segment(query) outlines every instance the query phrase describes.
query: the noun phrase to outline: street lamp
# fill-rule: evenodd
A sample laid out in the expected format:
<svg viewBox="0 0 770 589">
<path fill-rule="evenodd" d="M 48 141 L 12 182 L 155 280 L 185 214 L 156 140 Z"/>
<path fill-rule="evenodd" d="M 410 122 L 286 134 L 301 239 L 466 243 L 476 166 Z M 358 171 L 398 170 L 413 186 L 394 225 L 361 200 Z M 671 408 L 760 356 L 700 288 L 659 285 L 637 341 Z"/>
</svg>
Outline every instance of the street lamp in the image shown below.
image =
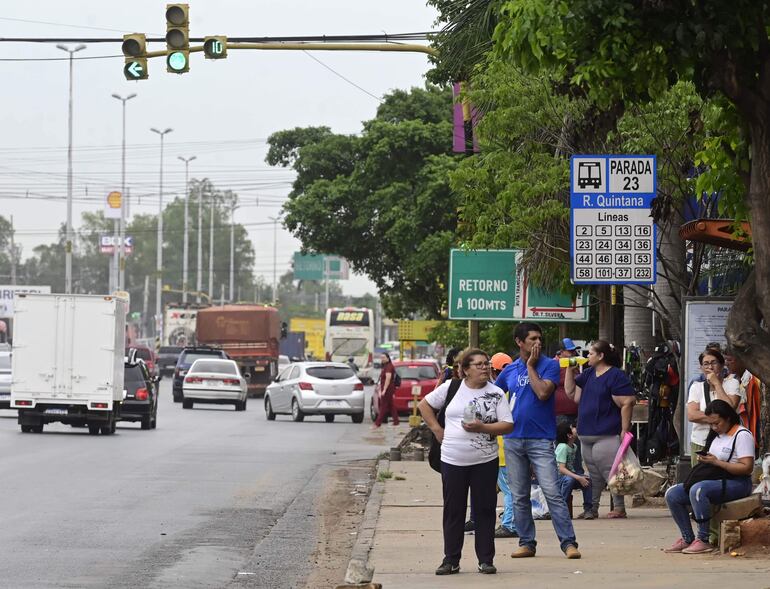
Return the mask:
<svg viewBox="0 0 770 589">
<path fill-rule="evenodd" d="M 236 302 L 234 295 L 234 246 L 235 242 L 234 238 L 235 222 L 234 215 L 235 211 L 238 206 L 236 203 L 236 198 L 233 198 L 231 205 L 231 221 L 230 244 L 230 265 L 229 288 L 229 298 L 231 303 Z"/>
<path fill-rule="evenodd" d="M 156 335 L 162 339 L 162 330 L 159 328 L 162 315 L 161 301 L 162 297 L 162 255 L 163 233 L 163 166 L 164 136 L 174 130 L 169 127 L 163 131 L 153 128 L 149 129 L 160 136 L 160 164 L 159 187 L 159 200 L 157 238 L 156 271 L 156 307 L 155 311 L 156 321 Z"/>
<path fill-rule="evenodd" d="M 119 222 L 118 239 L 118 243 L 115 249 L 115 279 L 117 283 L 117 290 L 125 290 L 125 255 L 124 242 L 126 203 L 126 102 L 131 99 L 137 96 L 135 93 L 129 95 L 124 98 L 114 92 L 111 97 L 121 101 L 122 105 L 122 156 L 121 189 L 121 216 Z"/>
<path fill-rule="evenodd" d="M 68 161 L 67 184 L 66 231 L 65 262 L 65 294 L 71 294 L 72 288 L 72 259 L 73 241 L 72 218 L 72 165 L 73 109 L 73 54 L 86 48 L 86 46 L 81 44 L 72 49 L 64 45 L 59 45 L 55 46 L 61 50 L 66 51 L 69 55 L 69 91 L 68 114 Z"/>
<path fill-rule="evenodd" d="M 273 304 L 275 305 L 277 302 L 277 224 L 280 219 L 280 215 L 279 217 L 268 217 L 269 220 L 273 221 L 274 227 L 273 260 Z"/>
<path fill-rule="evenodd" d="M 189 163 L 198 158 L 194 156 L 187 158 L 178 155 L 178 159 L 185 163 L 185 187 L 184 210 L 184 227 L 183 250 L 183 275 L 182 279 L 183 303 L 187 303 L 188 279 L 188 211 L 189 189 Z"/>
</svg>

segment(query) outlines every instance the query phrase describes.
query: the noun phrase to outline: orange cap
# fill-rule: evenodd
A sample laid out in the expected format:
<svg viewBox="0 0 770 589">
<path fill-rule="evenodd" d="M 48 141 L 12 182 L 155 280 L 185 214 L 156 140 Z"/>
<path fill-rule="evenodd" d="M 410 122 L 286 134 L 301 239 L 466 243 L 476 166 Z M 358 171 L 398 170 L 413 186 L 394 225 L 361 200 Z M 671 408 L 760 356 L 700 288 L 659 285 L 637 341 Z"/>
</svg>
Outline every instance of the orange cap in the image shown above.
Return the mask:
<svg viewBox="0 0 770 589">
<path fill-rule="evenodd" d="M 495 354 L 491 357 L 491 361 L 492 367 L 496 370 L 501 371 L 504 367 L 512 362 L 512 358 L 508 355 L 500 352 Z"/>
</svg>

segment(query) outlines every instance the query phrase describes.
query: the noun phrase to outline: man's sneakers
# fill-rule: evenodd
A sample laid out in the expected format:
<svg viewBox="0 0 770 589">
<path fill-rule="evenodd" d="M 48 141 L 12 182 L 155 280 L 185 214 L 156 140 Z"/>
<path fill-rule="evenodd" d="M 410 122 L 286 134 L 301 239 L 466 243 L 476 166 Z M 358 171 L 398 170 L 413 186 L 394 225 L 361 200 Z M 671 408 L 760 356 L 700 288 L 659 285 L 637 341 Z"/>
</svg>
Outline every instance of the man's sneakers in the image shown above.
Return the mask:
<svg viewBox="0 0 770 589">
<path fill-rule="evenodd" d="M 568 559 L 581 559 L 581 554 L 576 546 L 571 544 L 572 545 L 568 545 L 564 551 L 565 554 Z"/>
<path fill-rule="evenodd" d="M 501 525 L 496 528 L 494 534 L 494 538 L 518 538 L 519 536 L 516 530 L 512 530 L 508 528 Z"/>
<path fill-rule="evenodd" d="M 579 514 L 576 518 L 576 519 L 591 520 L 595 519 L 594 513 L 590 510 L 586 510 Z"/>
<path fill-rule="evenodd" d="M 480 563 L 478 566 L 478 572 L 482 574 L 496 574 L 497 570 L 493 564 L 489 563 Z"/>
<path fill-rule="evenodd" d="M 435 574 L 438 575 L 448 575 L 455 574 L 459 573 L 460 569 L 460 565 L 455 565 L 448 562 L 442 562 L 442 564 L 436 569 Z"/>
<path fill-rule="evenodd" d="M 467 520 L 464 526 L 464 532 L 466 533 L 473 534 L 475 529 L 475 522 L 472 520 Z"/>
<path fill-rule="evenodd" d="M 696 538 L 690 545 L 680 551 L 685 554 L 698 554 L 709 553 L 716 549 L 712 545 L 701 540 Z"/>
<path fill-rule="evenodd" d="M 535 556 L 535 549 L 528 546 L 520 546 L 511 553 L 511 558 L 526 558 Z"/>
</svg>

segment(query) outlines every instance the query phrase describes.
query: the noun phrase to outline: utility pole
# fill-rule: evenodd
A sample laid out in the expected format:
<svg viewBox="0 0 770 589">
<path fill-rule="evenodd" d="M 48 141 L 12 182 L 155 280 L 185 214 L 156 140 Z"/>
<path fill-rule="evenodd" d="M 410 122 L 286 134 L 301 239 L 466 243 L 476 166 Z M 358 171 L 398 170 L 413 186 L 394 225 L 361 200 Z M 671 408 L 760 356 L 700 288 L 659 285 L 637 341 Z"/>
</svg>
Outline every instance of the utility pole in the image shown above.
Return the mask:
<svg viewBox="0 0 770 589">
<path fill-rule="evenodd" d="M 202 243 L 203 239 L 202 228 L 203 209 L 202 204 L 202 187 L 199 182 L 197 186 L 198 198 L 198 216 L 197 245 L 197 277 L 196 290 L 198 294 L 196 296 L 196 302 L 200 304 L 201 300 L 200 292 L 202 291 L 202 277 L 203 273 L 202 256 Z"/>
<path fill-rule="evenodd" d="M 11 232 L 10 233 L 10 252 L 11 274 L 11 285 L 17 285 L 16 266 L 16 262 L 17 258 L 16 254 L 15 237 L 15 231 L 13 215 L 10 215 Z"/>
<path fill-rule="evenodd" d="M 149 332 L 147 323 L 148 321 L 149 299 L 149 275 L 146 275 L 144 283 L 143 302 L 143 309 L 142 314 L 143 322 L 143 336 L 146 338 Z"/>
<path fill-rule="evenodd" d="M 132 98 L 136 97 L 136 93 L 128 95 L 124 98 L 115 93 L 111 96 L 122 102 L 122 144 L 121 189 L 121 215 L 118 227 L 118 242 L 115 246 L 115 280 L 117 284 L 117 290 L 125 290 L 125 224 L 127 209 L 126 178 L 126 102 Z"/>
<path fill-rule="evenodd" d="M 268 219 L 273 221 L 274 226 L 274 230 L 273 255 L 273 288 L 272 299 L 273 305 L 276 305 L 278 300 L 277 295 L 277 224 L 280 218 L 281 217 L 268 217 Z"/>
<path fill-rule="evenodd" d="M 214 230 L 215 196 L 213 193 L 211 197 L 210 224 L 209 239 L 210 239 L 209 248 L 209 273 L 208 290 L 210 298 L 213 300 L 215 296 L 213 292 L 214 284 Z"/>
<path fill-rule="evenodd" d="M 231 220 L 230 243 L 230 263 L 229 274 L 230 272 L 229 281 L 229 298 L 231 303 L 235 302 L 234 295 L 234 234 L 235 226 L 234 213 L 237 207 L 235 198 L 232 199 L 231 206 Z"/>
<path fill-rule="evenodd" d="M 156 265 L 156 303 L 155 307 L 156 323 L 156 334 L 162 338 L 161 328 L 162 314 L 162 264 L 163 226 L 163 166 L 164 138 L 166 134 L 170 133 L 174 129 L 168 128 L 163 131 L 153 128 L 149 129 L 160 136 L 160 163 L 159 186 L 159 204 L 157 226 L 157 242 Z"/>
<path fill-rule="evenodd" d="M 68 113 L 68 155 L 67 188 L 66 227 L 65 258 L 65 294 L 71 294 L 72 290 L 72 262 L 73 240 L 72 215 L 73 186 L 72 175 L 73 120 L 73 54 L 86 48 L 86 46 L 81 44 L 72 49 L 64 45 L 56 45 L 57 48 L 66 52 L 69 54 L 69 90 Z"/>
<path fill-rule="evenodd" d="M 188 205 L 190 189 L 189 188 L 189 163 L 197 158 L 193 156 L 186 158 L 178 155 L 178 159 L 185 163 L 185 186 L 184 209 L 184 226 L 183 249 L 183 275 L 182 277 L 183 303 L 186 303 L 188 298 L 188 246 L 189 242 L 188 229 Z M 200 299 L 200 295 L 198 295 L 198 303 Z"/>
</svg>

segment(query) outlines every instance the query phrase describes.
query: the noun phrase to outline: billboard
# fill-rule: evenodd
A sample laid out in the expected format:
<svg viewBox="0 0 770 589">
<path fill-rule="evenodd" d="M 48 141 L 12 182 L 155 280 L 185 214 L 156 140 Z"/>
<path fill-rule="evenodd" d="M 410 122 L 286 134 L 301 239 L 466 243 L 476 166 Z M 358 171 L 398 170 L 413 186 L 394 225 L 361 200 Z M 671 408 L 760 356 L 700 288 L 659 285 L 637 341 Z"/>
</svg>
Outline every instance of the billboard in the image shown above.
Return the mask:
<svg viewBox="0 0 770 589">
<path fill-rule="evenodd" d="M 14 313 L 14 293 L 51 294 L 51 286 L 8 285 L 0 285 L 0 318 L 12 318 Z"/>
</svg>

